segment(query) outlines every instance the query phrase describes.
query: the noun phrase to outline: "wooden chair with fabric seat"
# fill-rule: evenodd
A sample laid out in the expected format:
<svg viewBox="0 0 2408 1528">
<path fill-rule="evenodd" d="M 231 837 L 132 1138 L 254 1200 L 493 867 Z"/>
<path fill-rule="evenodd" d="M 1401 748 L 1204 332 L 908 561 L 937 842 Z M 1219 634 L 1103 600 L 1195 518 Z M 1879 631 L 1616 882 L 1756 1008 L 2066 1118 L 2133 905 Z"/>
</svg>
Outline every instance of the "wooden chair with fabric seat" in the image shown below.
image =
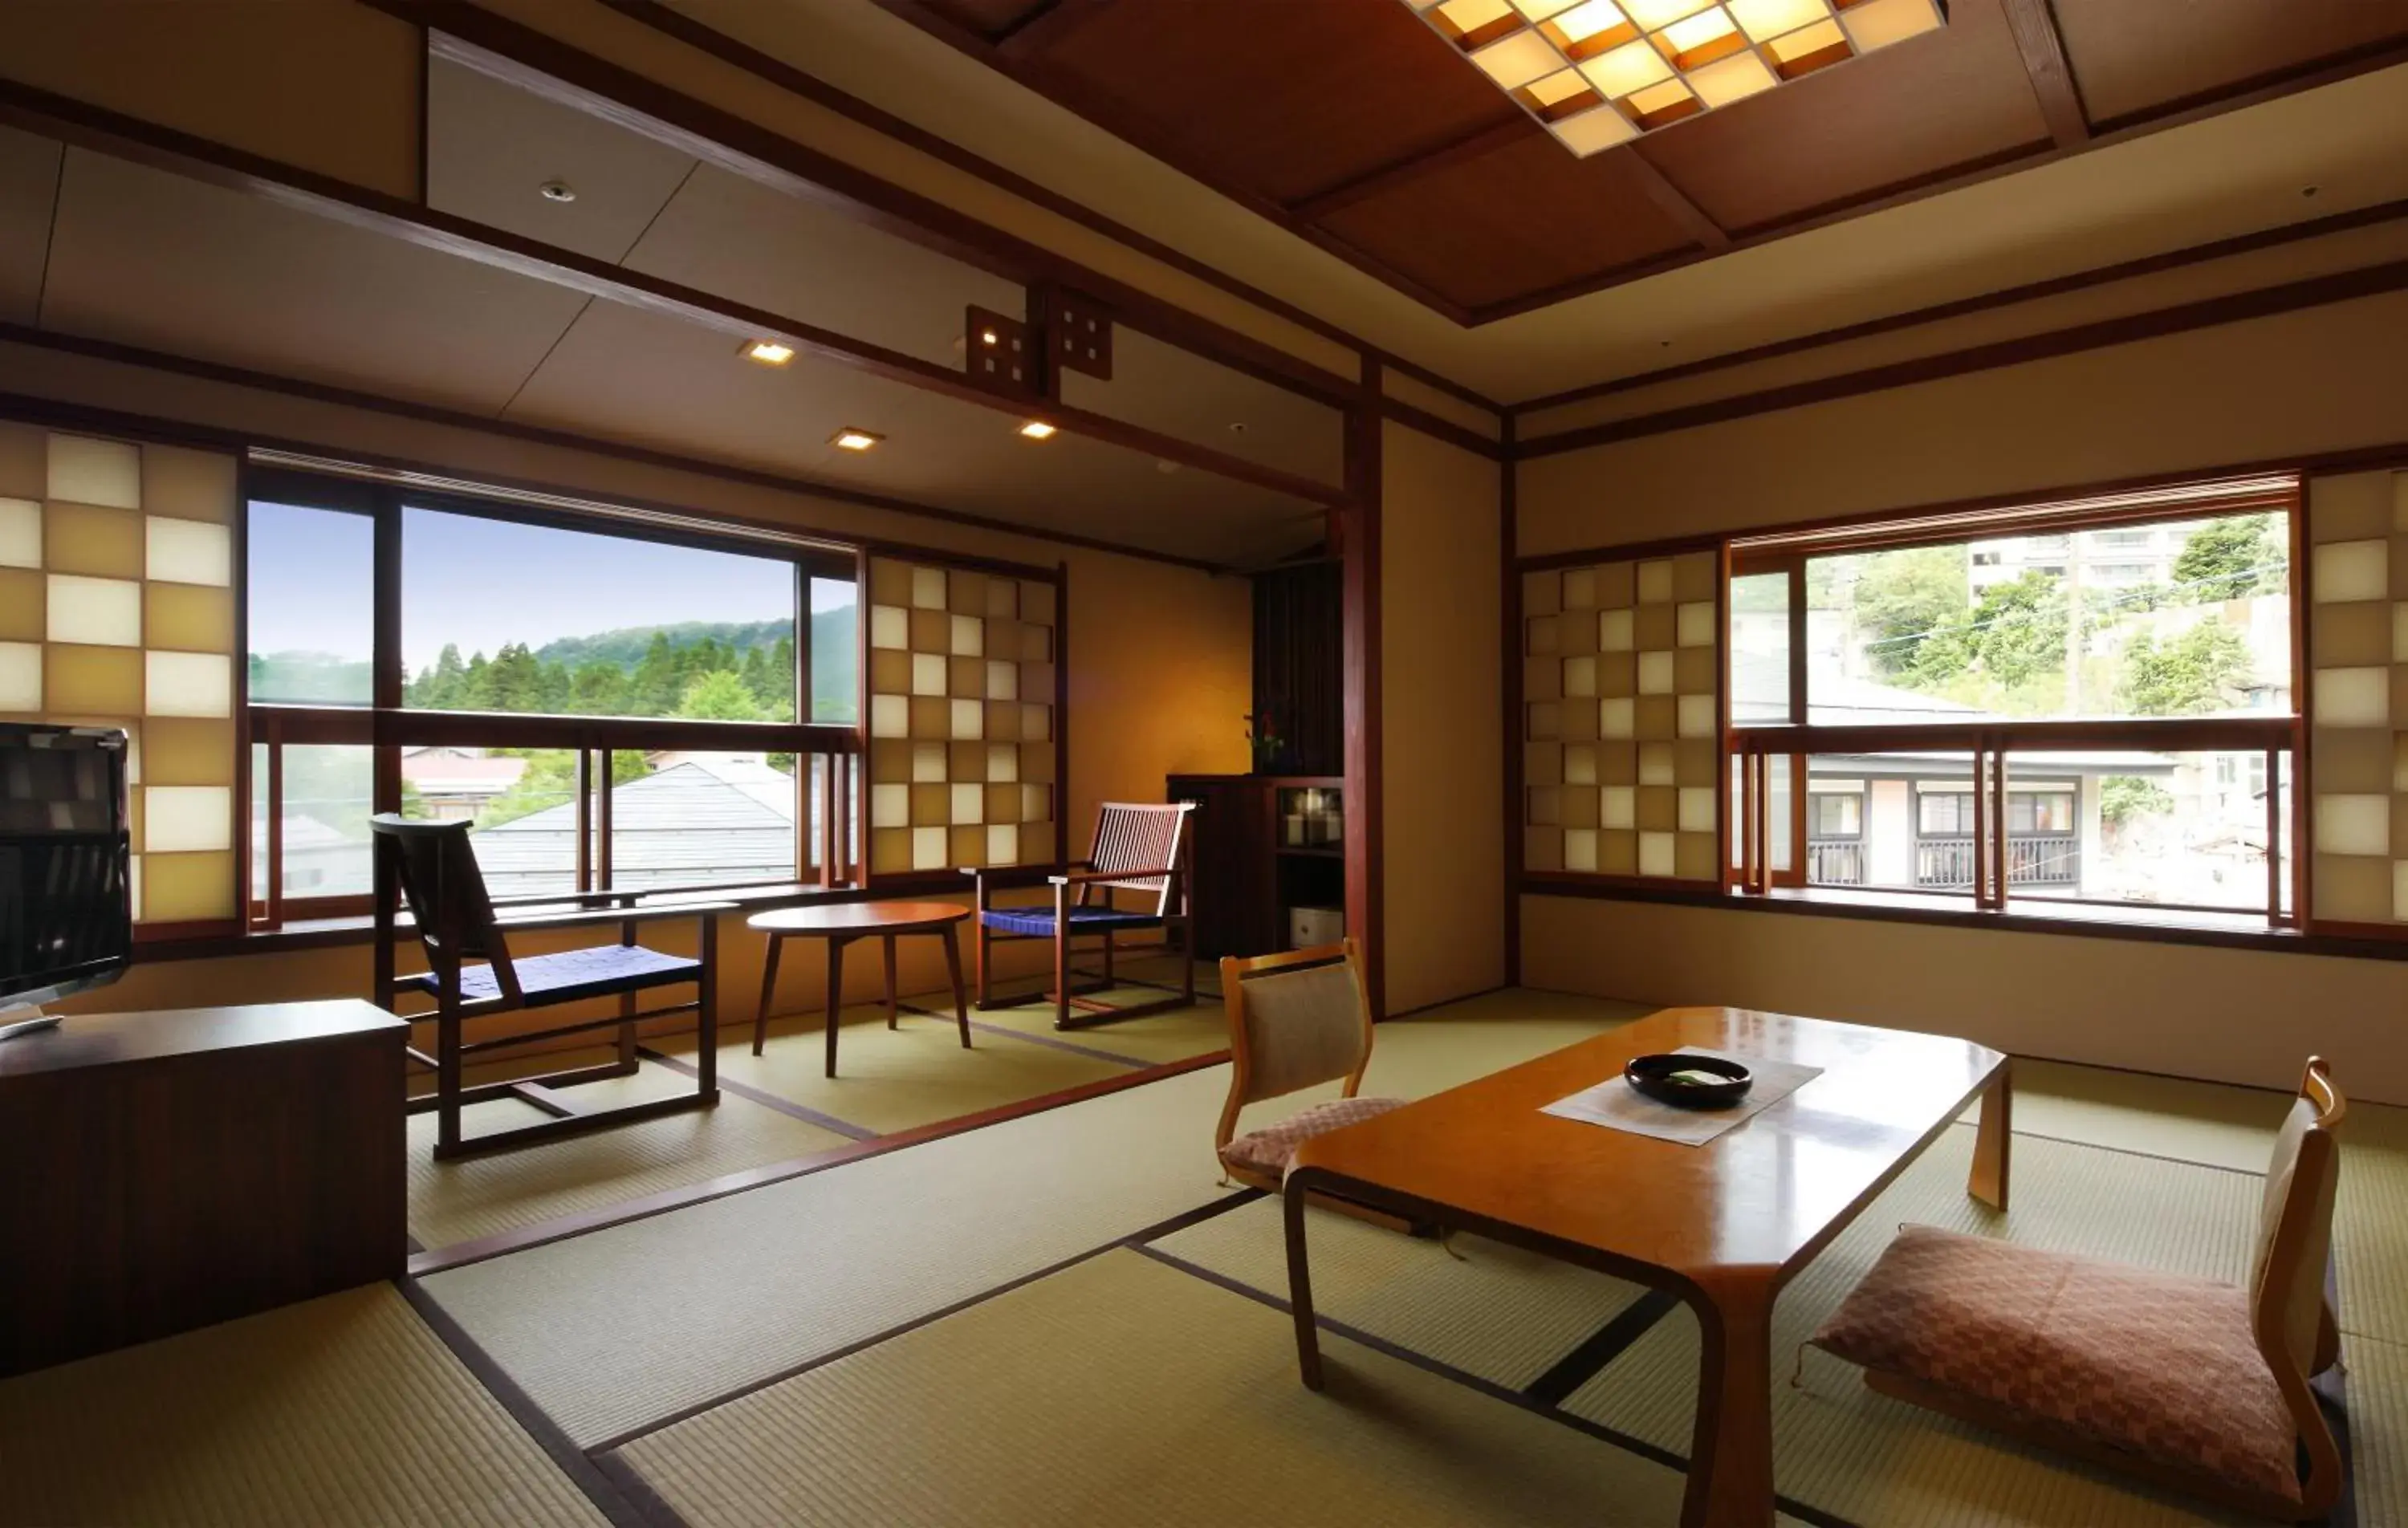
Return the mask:
<svg viewBox="0 0 2408 1528">
<path fill-rule="evenodd" d="M 1268 1192 L 1280 1192 L 1290 1162 L 1304 1141 L 1396 1109 L 1405 1101 L 1357 1095 L 1372 1050 L 1374 1028 L 1356 941 L 1350 937 L 1339 944 L 1257 957 L 1226 957 L 1220 964 L 1224 1002 L 1229 1026 L 1232 1079 L 1215 1133 L 1215 1153 L 1228 1179 Z M 1245 1106 L 1342 1078 L 1341 1097 L 1315 1104 L 1276 1124 L 1240 1135 L 1236 1128 Z M 1392 1228 L 1408 1229 L 1395 1218 L 1335 1201 L 1323 1202 Z"/>
<path fill-rule="evenodd" d="M 2263 1193 L 2246 1288 L 1910 1225 L 1810 1342 L 1862 1366 L 1871 1390 L 2144 1478 L 2155 1484 L 2251 1515 L 2298 1521 L 2323 1518 L 2343 1491 L 2343 1461 L 2310 1380 L 2339 1361 L 2338 1324 L 2325 1294 L 2338 1171 L 2336 1135 L 2346 1106 L 2321 1059 L 2312 1059 L 2276 1145 Z"/>
<path fill-rule="evenodd" d="M 394 978 L 377 997 L 392 1012 L 401 992 L 417 992 L 435 1000 L 435 1010 L 403 1017 L 435 1021 L 437 1036 L 436 1055 L 409 1049 L 409 1060 L 436 1073 L 435 1093 L 409 1101 L 409 1112 L 440 1115 L 433 1157 L 441 1160 L 523 1146 L 545 1139 L 715 1105 L 716 914 L 730 909 L 725 903 L 585 909 L 499 919 L 475 859 L 466 822 L 413 821 L 381 813 L 370 820 L 381 854 L 390 853 L 393 876 L 380 875 L 377 912 L 380 971 L 392 972 L 396 915 L 390 888 L 397 882 L 429 969 Z M 642 1021 L 690 1012 L 696 1014 L 699 1042 L 694 1092 L 606 1109 L 587 1109 L 559 1091 L 637 1071 L 636 1025 Z M 605 1028 L 619 1031 L 615 1062 L 464 1088 L 463 1063 L 477 1053 Z M 473 1042 L 463 1036 L 466 1021 L 503 1012 L 618 997 L 617 1014 Z M 529 933 L 613 925 L 619 942 L 514 959 L 504 931 Z M 508 1096 L 552 1118 L 464 1140 L 460 1118 L 465 1106 Z M 636 925 L 670 919 L 697 921 L 697 957 L 669 954 L 636 943 Z M 651 989 L 693 984 L 695 1000 L 638 1012 L 636 995 Z"/>
<path fill-rule="evenodd" d="M 1068 1030 L 1191 1006 L 1195 1003 L 1195 966 L 1186 853 L 1189 820 L 1195 802 L 1164 804 L 1104 803 L 1099 809 L 1091 858 L 1066 864 L 1063 873 L 964 868 L 973 879 L 977 924 L 975 950 L 978 1008 L 985 1010 L 1045 1001 L 1055 1004 L 1055 1028 Z M 1179 936 L 1184 962 L 1183 984 L 1176 990 L 1115 975 L 1115 940 L 1121 935 L 1157 928 Z M 997 1000 L 992 993 L 992 944 L 1043 939 L 1054 944 L 1053 986 L 1044 992 Z M 1052 905 L 996 906 L 994 892 L 1035 883 L 1039 874 L 1053 889 Z M 1094 1000 L 1091 994 L 1125 984 L 1172 993 L 1158 1001 L 1118 1007 Z M 1070 965 L 1073 939 L 1101 937 L 1102 970 L 1077 971 Z M 1123 907 L 1114 898 L 1120 893 L 1134 893 L 1138 906 Z M 1086 985 L 1073 986 L 1073 978 L 1090 978 Z"/>
</svg>

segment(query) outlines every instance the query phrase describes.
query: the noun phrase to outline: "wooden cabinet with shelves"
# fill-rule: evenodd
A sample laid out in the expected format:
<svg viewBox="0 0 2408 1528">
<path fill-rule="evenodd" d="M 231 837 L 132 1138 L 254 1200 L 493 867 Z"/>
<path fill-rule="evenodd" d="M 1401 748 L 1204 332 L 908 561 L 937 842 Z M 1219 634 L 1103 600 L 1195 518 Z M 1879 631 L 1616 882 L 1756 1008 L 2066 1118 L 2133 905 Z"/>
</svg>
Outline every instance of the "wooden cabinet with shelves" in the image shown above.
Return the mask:
<svg viewBox="0 0 2408 1528">
<path fill-rule="evenodd" d="M 1342 780 L 1333 776 L 1170 776 L 1166 788 L 1168 800 L 1197 802 L 1191 838 L 1197 950 L 1200 958 L 1268 953 L 1291 947 L 1292 914 L 1297 907 L 1331 909 L 1342 933 L 1344 888 Z"/>
</svg>

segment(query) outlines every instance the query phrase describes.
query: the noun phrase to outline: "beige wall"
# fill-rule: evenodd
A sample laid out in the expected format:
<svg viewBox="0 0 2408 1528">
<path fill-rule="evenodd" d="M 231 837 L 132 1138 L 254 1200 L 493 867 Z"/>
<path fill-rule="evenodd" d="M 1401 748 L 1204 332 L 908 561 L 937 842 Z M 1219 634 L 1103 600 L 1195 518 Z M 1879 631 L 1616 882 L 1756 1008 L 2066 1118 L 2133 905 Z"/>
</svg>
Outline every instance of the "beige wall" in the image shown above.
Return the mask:
<svg viewBox="0 0 2408 1528">
<path fill-rule="evenodd" d="M 1541 459 L 1522 466 L 1517 504 L 1522 554 L 1748 527 L 2408 441 L 2408 293 L 2299 312 Z M 2331 1057 L 2346 1087 L 2368 1098 L 2408 1104 L 2408 964 L 1582 899 L 1525 897 L 1522 956 L 1527 984 L 1667 1003 L 1736 1003 L 1966 1035 L 2024 1053 L 2267 1086 L 2289 1086 L 2311 1050 Z"/>
<path fill-rule="evenodd" d="M 1107 799 L 1161 801 L 1168 773 L 1243 772 L 1248 764 L 1242 719 L 1251 698 L 1251 592 L 1247 581 L 1169 565 L 600 456 L 23 347 L 0 345 L 0 373 L 14 391 L 276 437 L 322 448 L 424 462 L 458 474 L 538 481 L 567 490 L 630 496 L 966 554 L 1068 566 L 1066 658 L 1069 679 L 1069 786 L 1065 828 L 1072 853 L 1086 853 L 1097 803 Z M 81 1000 L 83 1009 L 110 1009 L 366 993 L 369 968 L 364 949 L 137 965 L 118 985 Z M 762 949 L 733 921 L 724 932 L 723 1018 L 749 1021 L 756 996 Z M 816 1008 L 825 978 L 817 946 L 796 947 L 781 962 L 782 1007 Z M 905 988 L 924 991 L 941 984 L 944 967 L 933 942 L 904 956 Z M 859 1000 L 875 992 L 878 963 L 866 953 L 848 964 L 847 991 Z M 1036 969 L 1037 946 L 1015 948 L 1018 968 Z"/>
<path fill-rule="evenodd" d="M 1385 1006 L 1395 1014 L 1498 987 L 1504 981 L 1502 856 L 1498 808 L 1503 781 L 1498 708 L 1500 562 L 1498 468 L 1496 464 L 1392 421 L 1384 425 L 1381 516 L 1382 725 Z"/>
</svg>

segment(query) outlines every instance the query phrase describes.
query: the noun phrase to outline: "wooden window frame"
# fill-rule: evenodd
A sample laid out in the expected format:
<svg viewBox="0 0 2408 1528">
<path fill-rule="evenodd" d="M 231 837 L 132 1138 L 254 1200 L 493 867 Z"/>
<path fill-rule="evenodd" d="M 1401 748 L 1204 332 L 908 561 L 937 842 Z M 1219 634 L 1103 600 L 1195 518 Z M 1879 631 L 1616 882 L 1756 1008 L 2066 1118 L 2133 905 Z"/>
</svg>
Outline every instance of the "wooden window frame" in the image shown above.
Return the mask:
<svg viewBox="0 0 2408 1528">
<path fill-rule="evenodd" d="M 1737 856 L 1726 868 L 1725 890 L 1760 899 L 1778 890 L 1807 900 L 1817 892 L 1807 884 L 1807 770 L 1813 755 L 1893 751 L 1967 753 L 1971 757 L 1975 805 L 1973 909 L 2009 919 L 2018 916 L 2009 898 L 2010 756 L 2074 748 L 2261 754 L 2266 774 L 2268 888 L 2264 916 L 2268 930 L 2300 932 L 2314 927 L 2307 896 L 2312 856 L 2304 829 L 2308 793 L 2307 723 L 2304 709 L 2308 606 L 2303 551 L 2304 478 L 2291 478 L 2285 491 L 2254 482 L 2227 500 L 2164 502 L 2147 491 L 2087 513 L 2042 506 L 1953 515 L 1913 516 L 1823 534 L 1806 530 L 1731 540 L 1725 583 L 1742 577 L 1785 573 L 1788 581 L 1789 705 L 1786 723 L 1725 727 L 1724 752 L 1742 782 L 1734 796 Z M 2286 515 L 2292 710 L 2243 717 L 2049 720 L 1907 724 L 1815 724 L 1809 718 L 1806 573 L 1809 561 L 1824 556 L 2178 521 L 2268 511 Z M 1790 867 L 1776 871 L 1765 848 L 1781 825 L 1770 821 L 1770 761 L 1790 760 Z M 2252 917 L 2253 910 L 2154 903 L 2132 905 L 2144 917 L 2174 912 Z M 2045 917 L 2051 907 L 2122 906 L 2093 899 L 2024 897 L 2020 903 Z M 1724 690 L 1730 692 L 1732 654 L 1726 638 Z M 1899 897 L 1963 898 L 1899 889 Z M 2282 809 L 2286 780 L 2291 809 Z"/>
<path fill-rule="evenodd" d="M 246 563 L 236 580 L 247 672 L 249 597 L 247 563 L 250 506 L 264 501 L 366 517 L 374 522 L 372 700 L 367 706 L 318 706 L 252 701 L 247 680 L 236 702 L 241 895 L 249 933 L 273 933 L 297 921 L 364 917 L 373 910 L 375 896 L 287 897 L 281 884 L 283 748 L 291 746 L 360 746 L 371 750 L 372 812 L 401 808 L 400 750 L 421 745 L 564 749 L 576 751 L 577 843 L 571 893 L 496 900 L 498 905 L 630 905 L 647 896 L 800 885 L 814 878 L 823 891 L 857 884 L 858 764 L 867 715 L 864 651 L 855 655 L 856 717 L 853 724 L 750 722 L 413 709 L 404 706 L 400 620 L 404 508 L 422 508 L 644 542 L 685 546 L 792 564 L 796 605 L 795 676 L 798 718 L 810 707 L 810 583 L 813 577 L 854 584 L 867 609 L 866 550 L 641 523 L 601 512 L 586 514 L 409 485 L 245 464 L 239 510 Z M 631 890 L 612 887 L 608 756 L 615 751 L 666 749 L 778 750 L 796 754 L 795 878 Z M 265 811 L 265 895 L 254 894 L 253 802 L 264 793 Z M 265 777 L 253 767 L 255 744 L 266 748 Z M 819 833 L 811 835 L 813 791 L 819 793 Z"/>
</svg>

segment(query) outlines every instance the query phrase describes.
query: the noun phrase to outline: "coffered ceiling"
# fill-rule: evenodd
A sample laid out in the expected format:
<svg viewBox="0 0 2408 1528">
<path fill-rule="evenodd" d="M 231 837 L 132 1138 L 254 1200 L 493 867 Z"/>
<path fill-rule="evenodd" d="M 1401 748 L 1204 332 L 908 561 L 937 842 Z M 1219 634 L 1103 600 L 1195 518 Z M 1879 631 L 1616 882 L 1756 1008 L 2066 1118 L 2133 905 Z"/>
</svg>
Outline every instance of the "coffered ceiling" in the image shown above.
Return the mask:
<svg viewBox="0 0 2408 1528">
<path fill-rule="evenodd" d="M 2171 119 L 2207 113 L 2408 50 L 2408 5 L 2366 0 L 1953 0 L 1947 25 L 1584 159 L 1576 157 L 1398 0 L 882 0 L 879 3 L 1000 72 L 1464 323 L 1485 321 L 2054 155 Z"/>
</svg>

